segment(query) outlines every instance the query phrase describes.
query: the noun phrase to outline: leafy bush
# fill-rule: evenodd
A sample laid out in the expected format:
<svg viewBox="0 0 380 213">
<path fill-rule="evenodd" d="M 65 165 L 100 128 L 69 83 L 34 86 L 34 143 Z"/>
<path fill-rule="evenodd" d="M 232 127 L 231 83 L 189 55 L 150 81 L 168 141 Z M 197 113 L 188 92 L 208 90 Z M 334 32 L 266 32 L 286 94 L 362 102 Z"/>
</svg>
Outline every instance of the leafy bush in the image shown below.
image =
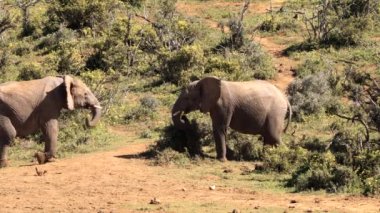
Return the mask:
<svg viewBox="0 0 380 213">
<path fill-rule="evenodd" d="M 152 110 L 156 110 L 159 105 L 160 107 L 160 101 L 155 98 L 152 96 L 144 96 L 144 97 L 140 99 L 140 102 L 141 106 L 152 109 Z"/>
<path fill-rule="evenodd" d="M 229 48 L 223 50 L 223 55 L 215 54 L 208 57 L 208 61 L 205 65 L 205 73 L 210 73 L 214 75 L 218 76 L 224 79 L 231 80 L 239 81 L 246 80 L 251 80 L 252 78 L 261 79 L 270 79 L 274 77 L 276 73 L 272 60 L 271 56 L 264 51 L 258 44 L 250 41 L 245 43 L 239 50 L 227 49 Z"/>
<path fill-rule="evenodd" d="M 204 123 L 198 123 L 193 119 L 191 122 L 191 126 L 187 131 L 177 129 L 174 125 L 169 125 L 163 128 L 161 132 L 160 137 L 156 144 L 151 146 L 148 152 L 152 157 L 156 157 L 160 153 L 169 148 L 178 152 L 186 152 L 189 157 L 193 157 L 199 155 L 204 155 L 201 149 L 202 145 L 210 144 L 210 138 L 208 137 L 212 131 L 209 126 Z"/>
<path fill-rule="evenodd" d="M 39 79 L 45 76 L 46 73 L 42 70 L 42 68 L 39 63 L 35 63 L 31 62 L 33 63 L 24 64 L 22 65 L 17 79 L 20 80 L 28 80 Z"/>
<path fill-rule="evenodd" d="M 296 191 L 310 190 L 315 190 L 326 189 L 331 191 L 347 184 L 346 182 L 347 180 L 346 178 L 341 179 L 342 176 L 347 175 L 349 176 L 348 180 L 350 180 L 352 174 L 352 170 L 347 172 L 347 168 L 340 167 L 336 168 L 336 164 L 335 159 L 333 154 L 329 152 L 321 153 L 314 152 L 310 153 L 305 162 L 292 174 L 292 178 L 288 181 L 288 185 L 295 187 Z"/>
<path fill-rule="evenodd" d="M 77 111 L 73 112 L 67 112 L 63 114 L 60 118 L 60 130 L 58 138 L 59 144 L 58 152 L 58 156 L 61 157 L 69 153 L 87 153 L 100 148 L 104 148 L 110 145 L 113 138 L 107 131 L 107 128 L 104 124 L 100 123 L 94 128 L 87 128 L 85 124 L 85 120 L 89 112 L 86 110 Z"/>
<path fill-rule="evenodd" d="M 324 152 L 326 149 L 327 151 L 328 146 L 327 144 L 323 142 L 319 139 L 315 137 L 309 138 L 310 137 L 305 137 L 299 142 L 299 146 L 300 146 L 305 149 L 312 152 Z M 330 147 L 331 149 L 331 146 Z"/>
<path fill-rule="evenodd" d="M 145 1 L 146 0 L 121 0 L 121 1 L 126 3 L 134 7 L 141 7 Z"/>
<path fill-rule="evenodd" d="M 320 112 L 330 106 L 334 102 L 335 98 L 333 94 L 332 90 L 329 84 L 329 80 L 330 76 L 326 73 L 318 73 L 316 74 L 309 75 L 302 79 L 297 79 L 289 86 L 288 90 L 288 94 L 291 96 L 289 100 L 292 106 L 292 109 L 296 119 L 301 120 L 304 115 L 308 115 Z"/>
<path fill-rule="evenodd" d="M 65 23 L 68 28 L 75 30 L 79 30 L 83 29 L 87 27 L 96 30 L 100 30 L 103 26 L 107 25 L 107 20 L 109 15 L 112 14 L 117 5 L 117 1 L 109 0 L 105 1 L 95 0 L 74 0 L 70 1 L 62 0 L 54 1 L 51 5 L 50 3 L 47 13 L 48 19 L 45 25 L 45 32 L 49 33 L 57 31 L 59 28 L 60 24 Z"/>
<path fill-rule="evenodd" d="M 52 52 L 52 51 L 56 51 L 64 49 L 66 43 L 67 44 L 72 44 L 77 43 L 78 38 L 78 34 L 74 31 L 65 27 L 60 27 L 58 30 L 53 33 L 41 38 L 37 46 L 36 44 L 36 49 L 44 49 L 46 54 Z"/>
<path fill-rule="evenodd" d="M 148 119 L 153 119 L 156 113 L 156 109 L 159 105 L 159 101 L 153 97 L 151 96 L 146 96 L 140 99 L 140 105 L 132 108 L 128 111 L 127 112 L 124 118 L 126 123 L 128 123 L 132 121 L 144 121 Z"/>
<path fill-rule="evenodd" d="M 315 42 L 322 46 L 334 45 L 339 47 L 342 46 L 355 45 L 360 44 L 366 34 L 373 25 L 373 21 L 378 18 L 379 6 L 379 2 L 375 0 L 348 0 L 344 1 L 320 1 L 310 5 L 312 6 L 303 14 L 303 20 L 308 33 L 308 40 L 305 42 Z"/>
<path fill-rule="evenodd" d="M 288 182 L 288 186 L 294 186 L 296 191 L 311 190 L 317 190 L 324 189 L 330 192 L 360 192 L 369 195 L 370 193 L 374 194 L 378 193 L 379 186 L 376 179 L 380 172 L 380 153 L 376 148 L 372 150 L 366 149 L 359 143 L 352 139 L 351 133 L 338 131 L 329 146 L 315 139 L 302 142 L 304 147 L 308 147 L 309 152 L 305 161 L 302 161 L 296 171 L 292 173 L 292 177 Z"/>
<path fill-rule="evenodd" d="M 75 75 L 79 74 L 85 65 L 84 59 L 80 52 L 75 48 L 65 48 L 61 51 L 60 51 L 58 55 L 59 59 L 57 67 L 57 72 L 63 74 L 71 74 Z"/>
<path fill-rule="evenodd" d="M 184 78 L 186 72 L 197 73 L 192 70 L 199 68 L 200 64 L 203 64 L 204 57 L 203 55 L 203 51 L 199 45 L 185 45 L 180 50 L 176 51 L 167 52 L 160 55 L 159 58 L 161 64 L 159 70 L 160 70 L 160 74 L 163 80 L 166 81 L 172 82 L 177 84 L 180 83 L 180 85 L 185 85 L 189 83 L 188 79 Z"/>
<path fill-rule="evenodd" d="M 364 185 L 363 188 L 363 194 L 366 195 L 379 195 L 380 193 L 380 175 L 376 175 L 376 176 L 365 179 Z"/>
<path fill-rule="evenodd" d="M 231 159 L 249 161 L 262 160 L 263 158 L 264 153 L 262 142 L 257 140 L 257 137 L 250 135 L 245 134 L 241 134 L 235 131 L 230 131 L 227 137 L 227 142 L 229 146 L 233 150 L 229 150 L 232 151 L 233 156 L 229 156 L 226 158 Z"/>
<path fill-rule="evenodd" d="M 180 166 L 186 165 L 190 163 L 190 161 L 189 156 L 185 153 L 180 153 L 171 149 L 172 148 L 167 148 L 169 149 L 166 149 L 161 152 L 159 152 L 153 162 L 153 165 L 166 166 L 173 164 Z"/>
<path fill-rule="evenodd" d="M 333 66 L 332 61 L 329 60 L 323 57 L 316 59 L 311 58 L 306 59 L 306 61 L 296 69 L 295 73 L 299 78 L 303 78 L 309 75 L 318 73 L 322 72 L 327 73 L 331 73 L 333 68 Z"/>
<path fill-rule="evenodd" d="M 296 20 L 292 17 L 290 17 L 294 14 L 290 13 L 287 13 L 282 11 L 278 14 L 272 14 L 270 18 L 265 20 L 259 25 L 259 29 L 260 31 L 269 32 L 275 32 L 289 30 L 295 31 L 300 28 L 298 25 Z M 287 9 L 283 9 L 281 10 L 285 10 Z"/>
</svg>

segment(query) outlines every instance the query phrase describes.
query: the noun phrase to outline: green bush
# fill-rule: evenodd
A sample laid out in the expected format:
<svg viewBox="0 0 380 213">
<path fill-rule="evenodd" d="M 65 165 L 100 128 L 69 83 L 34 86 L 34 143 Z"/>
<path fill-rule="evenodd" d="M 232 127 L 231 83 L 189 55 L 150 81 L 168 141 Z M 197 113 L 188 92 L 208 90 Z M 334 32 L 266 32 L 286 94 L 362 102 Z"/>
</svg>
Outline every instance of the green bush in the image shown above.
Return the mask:
<svg viewBox="0 0 380 213">
<path fill-rule="evenodd" d="M 36 45 L 35 50 L 37 50 L 41 49 L 45 51 L 44 53 L 47 54 L 51 52 L 56 51 L 63 50 L 66 46 L 64 45 L 69 44 L 76 44 L 78 39 L 78 34 L 74 31 L 70 29 L 64 27 L 60 27 L 57 31 L 51 34 L 49 34 L 39 39 L 39 43 Z"/>
<path fill-rule="evenodd" d="M 134 7 L 141 7 L 145 1 L 146 0 L 121 0 L 121 1 L 126 3 Z"/>
<path fill-rule="evenodd" d="M 61 74 L 67 74 L 78 75 L 85 65 L 85 62 L 83 57 L 77 48 L 64 48 L 63 50 L 59 52 L 58 57 L 59 57 L 57 67 L 57 72 Z"/>
<path fill-rule="evenodd" d="M 306 59 L 304 63 L 297 68 L 295 72 L 296 76 L 300 78 L 303 78 L 309 75 L 316 74 L 321 72 L 326 73 L 331 73 L 333 68 L 333 66 L 332 61 L 329 60 L 323 57 L 316 59 L 311 58 Z"/>
<path fill-rule="evenodd" d="M 186 165 L 190 163 L 190 161 L 189 156 L 185 153 L 180 153 L 169 148 L 167 149 L 166 149 L 161 152 L 159 152 L 153 162 L 153 165 L 163 166 L 167 166 L 173 164 L 180 166 Z"/>
<path fill-rule="evenodd" d="M 162 80 L 182 85 L 185 85 L 189 83 L 189 80 L 185 78 L 187 72 L 192 73 L 196 73 L 195 69 L 199 69 L 199 68 L 204 62 L 204 54 L 202 48 L 198 45 L 185 45 L 179 51 L 164 52 L 159 56 L 159 60 L 161 64 L 159 69 Z"/>
<path fill-rule="evenodd" d="M 20 69 L 17 79 L 18 80 L 28 80 L 39 79 L 45 76 L 46 73 L 43 70 L 40 64 L 32 62 L 32 63 L 23 64 Z"/>
<path fill-rule="evenodd" d="M 253 42 L 247 42 L 237 50 L 229 49 L 230 48 L 223 49 L 223 52 L 216 51 L 215 50 L 215 54 L 208 57 L 208 61 L 205 66 L 205 73 L 210 73 L 214 75 L 219 75 L 225 79 L 232 80 L 251 80 L 252 78 L 261 79 L 271 79 L 275 76 L 276 72 L 275 68 L 274 68 L 271 56 L 264 51 L 259 45 Z M 223 53 L 223 55 L 219 54 Z"/>
<path fill-rule="evenodd" d="M 132 108 L 128 111 L 127 112 L 124 118 L 126 123 L 129 123 L 133 121 L 145 121 L 149 119 L 153 119 L 155 116 L 157 108 L 160 104 L 158 100 L 152 96 L 146 96 L 140 99 L 140 105 Z"/>
<path fill-rule="evenodd" d="M 302 120 L 303 115 L 308 115 L 321 112 L 336 102 L 335 98 L 329 82 L 330 75 L 326 73 L 316 73 L 318 74 L 309 75 L 302 79 L 296 79 L 288 88 L 288 93 L 290 96 L 290 102 L 292 106 L 293 116 L 298 120 Z"/>
<path fill-rule="evenodd" d="M 314 152 L 324 152 L 326 149 L 327 151 L 328 146 L 327 144 L 323 142 L 319 139 L 315 137 L 310 137 L 312 138 L 306 137 L 298 143 L 303 148 L 309 151 Z M 330 147 L 331 149 L 331 146 Z"/>
<path fill-rule="evenodd" d="M 293 18 L 294 14 L 290 13 L 280 13 L 280 15 L 276 14 L 272 15 L 269 19 L 264 20 L 259 26 L 259 30 L 261 31 L 268 32 L 273 32 L 284 31 L 288 30 L 295 31 L 300 28 L 300 27 L 296 20 Z M 282 10 L 287 10 L 285 9 L 284 9 Z"/>
<path fill-rule="evenodd" d="M 117 1 L 111 0 L 102 1 L 98 0 L 73 0 L 69 1 L 63 0 L 58 0 L 60 1 L 55 1 L 50 4 L 47 13 L 48 19 L 45 24 L 45 33 L 50 33 L 54 32 L 58 30 L 61 24 L 65 23 L 69 29 L 78 30 L 83 29 L 87 27 L 96 30 L 100 30 L 104 26 L 108 25 L 108 16 L 113 13 L 117 5 Z"/>
<path fill-rule="evenodd" d="M 103 148 L 110 146 L 113 137 L 108 133 L 106 125 L 101 122 L 94 128 L 88 128 L 85 124 L 85 120 L 89 114 L 88 110 L 78 110 L 71 112 L 65 112 L 60 118 L 60 131 L 58 137 L 59 144 L 58 153 L 58 157 L 62 157 L 70 153 L 87 153 L 98 149 Z"/>
<path fill-rule="evenodd" d="M 366 195 L 379 195 L 380 193 L 380 175 L 376 175 L 376 176 L 365 179 L 363 189 L 363 194 Z"/>
<path fill-rule="evenodd" d="M 234 156 L 228 156 L 229 160 L 230 159 L 249 161 L 262 160 L 263 158 L 263 147 L 262 142 L 257 140 L 257 137 L 250 135 L 245 134 L 241 134 L 235 131 L 230 131 L 227 137 L 227 141 L 229 146 L 232 150 L 230 150 L 234 153 L 230 153 Z"/>
<path fill-rule="evenodd" d="M 262 161 L 264 162 L 264 166 L 267 172 L 268 171 L 273 171 L 283 173 L 289 173 L 295 169 L 301 163 L 305 161 L 307 152 L 306 151 L 306 150 L 302 148 L 297 146 L 295 147 L 289 147 L 285 145 L 279 145 L 281 146 L 275 148 L 265 147 L 263 156 Z"/>
<path fill-rule="evenodd" d="M 306 160 L 298 168 L 295 172 L 293 172 L 292 177 L 288 182 L 288 186 L 294 186 L 297 191 L 310 190 L 330 189 L 332 188 L 332 184 L 331 180 L 333 176 L 329 170 L 335 165 L 335 160 L 333 155 L 329 152 L 325 153 L 314 153 L 309 154 Z"/>
</svg>

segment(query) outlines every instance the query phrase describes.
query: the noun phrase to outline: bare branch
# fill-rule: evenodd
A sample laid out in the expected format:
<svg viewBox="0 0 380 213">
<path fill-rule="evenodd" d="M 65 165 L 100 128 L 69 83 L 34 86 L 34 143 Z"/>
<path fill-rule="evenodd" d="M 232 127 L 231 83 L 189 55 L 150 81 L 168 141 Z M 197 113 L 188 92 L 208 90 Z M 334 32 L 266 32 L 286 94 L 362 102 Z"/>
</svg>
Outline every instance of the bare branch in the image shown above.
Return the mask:
<svg viewBox="0 0 380 213">
<path fill-rule="evenodd" d="M 341 118 L 352 121 L 352 122 L 359 121 L 364 127 L 366 131 L 365 138 L 366 138 L 365 142 L 368 143 L 370 139 L 369 128 L 367 124 L 362 120 L 360 115 L 355 115 L 352 117 L 344 116 L 346 115 L 341 115 L 337 113 L 332 113 L 335 115 Z"/>
</svg>

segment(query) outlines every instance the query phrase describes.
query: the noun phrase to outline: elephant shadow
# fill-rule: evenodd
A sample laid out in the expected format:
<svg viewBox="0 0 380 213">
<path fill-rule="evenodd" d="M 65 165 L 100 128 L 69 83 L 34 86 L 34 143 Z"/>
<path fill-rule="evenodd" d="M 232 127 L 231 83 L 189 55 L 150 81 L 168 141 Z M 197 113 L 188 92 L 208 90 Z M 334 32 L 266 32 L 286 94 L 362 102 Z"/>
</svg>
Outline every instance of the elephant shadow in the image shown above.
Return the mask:
<svg viewBox="0 0 380 213">
<path fill-rule="evenodd" d="M 115 158 L 130 159 L 147 159 L 151 158 L 147 155 L 149 154 L 146 154 L 146 150 L 145 152 L 138 153 L 136 154 L 132 154 L 118 155 L 114 156 Z"/>
</svg>

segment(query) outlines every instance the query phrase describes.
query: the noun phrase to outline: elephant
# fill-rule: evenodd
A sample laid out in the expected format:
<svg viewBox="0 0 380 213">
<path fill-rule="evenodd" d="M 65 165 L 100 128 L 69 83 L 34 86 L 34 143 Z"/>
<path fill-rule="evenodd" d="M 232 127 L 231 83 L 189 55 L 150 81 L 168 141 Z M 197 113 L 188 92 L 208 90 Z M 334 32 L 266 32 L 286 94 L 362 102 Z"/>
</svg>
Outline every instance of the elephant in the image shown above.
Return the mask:
<svg viewBox="0 0 380 213">
<path fill-rule="evenodd" d="M 58 125 L 58 119 L 61 113 L 62 109 L 73 110 L 77 108 L 83 108 L 91 110 L 92 115 L 90 119 L 88 118 L 86 124 L 90 127 L 95 126 L 101 118 L 101 107 L 99 101 L 87 86 L 80 80 L 69 75 L 62 76 L 50 76 L 40 79 L 25 81 L 13 81 L 0 84 L 0 168 L 8 166 L 7 154 L 10 144 L 15 137 L 24 137 L 41 130 L 45 145 L 44 152 L 37 152 L 35 156 L 40 164 L 48 162 L 54 161 L 57 148 L 57 139 L 59 130 Z"/>
<path fill-rule="evenodd" d="M 281 133 L 286 131 L 291 119 L 291 107 L 287 98 L 277 87 L 267 81 L 259 80 L 240 82 L 225 81 L 214 77 L 206 77 L 200 80 L 192 82 L 182 90 L 172 108 L 172 120 L 174 125 L 177 129 L 186 130 L 190 128 L 190 123 L 186 114 L 192 111 L 199 110 L 205 114 L 209 113 L 212 121 L 213 134 L 216 148 L 217 159 L 221 161 L 226 161 L 227 148 L 226 143 L 226 136 L 228 127 L 245 134 L 261 135 L 263 138 L 264 145 L 278 146 L 281 142 Z M 284 121 L 288 113 L 288 121 L 284 130 Z"/>
</svg>

